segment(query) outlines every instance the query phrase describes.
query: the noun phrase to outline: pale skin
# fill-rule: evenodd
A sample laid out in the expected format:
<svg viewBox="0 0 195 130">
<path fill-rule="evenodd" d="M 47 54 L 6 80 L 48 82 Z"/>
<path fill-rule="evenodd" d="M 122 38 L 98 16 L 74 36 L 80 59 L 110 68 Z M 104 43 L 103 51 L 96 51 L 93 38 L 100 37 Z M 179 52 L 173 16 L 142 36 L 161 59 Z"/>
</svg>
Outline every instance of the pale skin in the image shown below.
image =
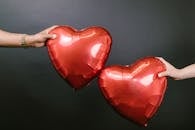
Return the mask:
<svg viewBox="0 0 195 130">
<path fill-rule="evenodd" d="M 54 39 L 56 35 L 48 34 L 50 30 L 51 30 L 57 26 L 53 26 L 51 27 L 50 27 L 38 33 L 32 35 L 16 33 L 8 32 L 0 29 L 0 47 L 24 47 L 21 43 L 23 40 L 25 43 L 25 47 L 43 47 L 45 44 L 46 40 L 50 39 Z"/>
<path fill-rule="evenodd" d="M 156 57 L 159 59 L 164 63 L 166 67 L 166 71 L 162 72 L 158 74 L 159 77 L 163 77 L 166 76 L 171 77 L 176 80 L 180 80 L 192 78 L 195 78 L 195 64 L 192 64 L 184 67 L 180 69 L 179 69 L 175 67 L 167 61 L 161 57 Z"/>
</svg>

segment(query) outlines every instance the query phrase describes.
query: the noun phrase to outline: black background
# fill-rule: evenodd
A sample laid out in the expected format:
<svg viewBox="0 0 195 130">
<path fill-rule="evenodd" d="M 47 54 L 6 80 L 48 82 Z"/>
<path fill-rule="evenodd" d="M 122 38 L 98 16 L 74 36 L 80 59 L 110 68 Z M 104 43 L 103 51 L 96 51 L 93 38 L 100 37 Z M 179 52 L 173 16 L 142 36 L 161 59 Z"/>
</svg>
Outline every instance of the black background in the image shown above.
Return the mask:
<svg viewBox="0 0 195 130">
<path fill-rule="evenodd" d="M 168 87 L 163 101 L 159 110 L 149 123 L 148 128 L 142 128 L 118 115 L 106 102 L 101 94 L 97 84 L 97 79 L 93 80 L 88 87 L 76 92 L 57 74 L 51 63 L 47 51 L 47 47 L 32 49 L 16 48 L 0 48 L 0 129 L 14 129 L 18 128 L 28 130 L 33 129 L 50 130 L 62 130 L 67 129 L 72 130 L 76 129 L 91 130 L 100 130 L 104 129 L 109 130 L 123 130 L 127 129 L 139 130 L 143 129 L 160 130 L 194 128 L 195 104 L 195 79 L 190 79 L 179 81 L 168 79 Z M 123 65 L 132 63 L 139 58 L 150 55 L 163 57 L 178 68 L 194 63 L 195 59 L 194 51 L 195 47 L 195 15 L 195 2 L 192 0 L 0 0 L 0 28 L 10 32 L 34 34 L 52 25 L 69 25 L 79 29 L 85 28 L 94 25 L 104 26 L 111 34 L 113 38 L 113 43 L 111 53 L 106 65 L 119 64 Z"/>
</svg>

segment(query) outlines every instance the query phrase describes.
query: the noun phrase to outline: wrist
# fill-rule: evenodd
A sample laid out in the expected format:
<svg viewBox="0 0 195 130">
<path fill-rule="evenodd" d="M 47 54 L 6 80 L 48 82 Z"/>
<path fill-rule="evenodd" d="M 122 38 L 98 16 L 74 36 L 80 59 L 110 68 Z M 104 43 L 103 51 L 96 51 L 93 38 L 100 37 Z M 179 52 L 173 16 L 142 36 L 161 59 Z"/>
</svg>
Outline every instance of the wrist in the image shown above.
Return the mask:
<svg viewBox="0 0 195 130">
<path fill-rule="evenodd" d="M 30 46 L 28 47 L 32 46 L 33 40 L 33 36 L 31 35 L 26 35 L 25 39 L 27 46 Z"/>
<path fill-rule="evenodd" d="M 184 75 L 182 69 L 177 69 L 175 70 L 176 76 L 176 80 L 180 80 L 184 79 Z"/>
<path fill-rule="evenodd" d="M 31 36 L 26 34 L 23 34 L 21 37 L 20 45 L 23 47 L 30 47 L 31 45 Z"/>
<path fill-rule="evenodd" d="M 26 39 L 26 34 L 22 34 L 24 35 L 21 35 L 20 45 L 23 46 L 27 46 Z"/>
</svg>

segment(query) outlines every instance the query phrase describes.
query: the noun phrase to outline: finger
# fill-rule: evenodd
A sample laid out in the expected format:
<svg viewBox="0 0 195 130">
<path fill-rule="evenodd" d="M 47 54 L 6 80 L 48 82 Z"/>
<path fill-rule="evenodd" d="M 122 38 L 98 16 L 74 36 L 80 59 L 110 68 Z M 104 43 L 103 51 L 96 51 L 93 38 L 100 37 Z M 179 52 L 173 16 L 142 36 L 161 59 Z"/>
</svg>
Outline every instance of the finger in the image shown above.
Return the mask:
<svg viewBox="0 0 195 130">
<path fill-rule="evenodd" d="M 41 32 L 46 33 L 48 34 L 51 30 L 52 30 L 57 27 L 58 27 L 58 25 L 54 25 L 54 26 L 48 28 Z"/>
<path fill-rule="evenodd" d="M 166 71 L 164 72 L 162 72 L 158 74 L 158 77 L 163 77 L 168 75 Z"/>
<path fill-rule="evenodd" d="M 41 47 L 45 45 L 45 43 L 39 43 L 34 45 L 36 47 Z"/>
<path fill-rule="evenodd" d="M 166 61 L 161 57 L 155 57 L 164 63 Z"/>
<path fill-rule="evenodd" d="M 155 57 L 159 59 L 163 57 Z"/>
<path fill-rule="evenodd" d="M 161 62 L 167 66 L 172 65 L 169 63 L 161 57 L 157 57 Z"/>
</svg>

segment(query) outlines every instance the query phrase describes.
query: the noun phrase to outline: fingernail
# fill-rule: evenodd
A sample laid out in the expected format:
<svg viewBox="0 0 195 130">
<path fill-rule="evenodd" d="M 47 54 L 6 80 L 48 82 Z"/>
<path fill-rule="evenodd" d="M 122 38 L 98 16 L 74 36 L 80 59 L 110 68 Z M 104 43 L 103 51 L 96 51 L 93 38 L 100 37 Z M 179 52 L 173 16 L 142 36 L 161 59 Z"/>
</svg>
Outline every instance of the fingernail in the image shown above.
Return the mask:
<svg viewBox="0 0 195 130">
<path fill-rule="evenodd" d="M 52 39 L 55 39 L 57 37 L 56 34 L 53 34 Z"/>
</svg>

